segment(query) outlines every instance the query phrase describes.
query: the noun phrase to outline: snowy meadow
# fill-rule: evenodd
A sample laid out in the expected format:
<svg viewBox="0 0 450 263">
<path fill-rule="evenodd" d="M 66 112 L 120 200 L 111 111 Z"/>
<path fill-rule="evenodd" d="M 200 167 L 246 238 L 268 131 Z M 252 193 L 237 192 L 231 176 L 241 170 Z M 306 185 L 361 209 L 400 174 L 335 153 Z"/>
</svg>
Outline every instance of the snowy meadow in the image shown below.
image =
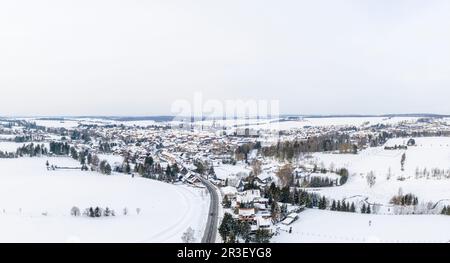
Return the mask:
<svg viewBox="0 0 450 263">
<path fill-rule="evenodd" d="M 0 159 L 0 229 L 0 242 L 181 242 L 181 236 L 190 226 L 195 232 L 195 237 L 200 240 L 204 230 L 204 226 L 208 211 L 209 198 L 204 189 L 199 189 L 181 185 L 174 185 L 120 174 L 102 175 L 96 172 L 73 170 L 65 170 L 47 171 L 46 162 L 61 167 L 76 167 L 80 164 L 68 157 L 55 157 L 53 158 L 34 158 Z M 115 211 L 115 216 L 96 218 L 83 216 L 75 217 L 71 215 L 71 209 L 77 206 L 80 210 L 97 206 Z"/>
</svg>

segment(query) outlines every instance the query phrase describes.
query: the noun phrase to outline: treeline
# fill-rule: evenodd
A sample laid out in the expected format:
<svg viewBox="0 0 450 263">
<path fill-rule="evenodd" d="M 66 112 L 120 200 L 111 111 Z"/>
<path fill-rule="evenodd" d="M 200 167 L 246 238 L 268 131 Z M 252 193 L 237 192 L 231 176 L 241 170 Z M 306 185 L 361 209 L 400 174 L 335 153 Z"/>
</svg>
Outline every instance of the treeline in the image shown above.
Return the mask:
<svg viewBox="0 0 450 263">
<path fill-rule="evenodd" d="M 140 175 L 145 178 L 153 179 L 163 181 L 169 182 L 173 182 L 178 180 L 178 175 L 180 172 L 179 166 L 175 163 L 171 165 L 169 163 L 165 169 L 159 163 L 155 163 L 153 158 L 149 155 L 145 158 L 143 163 L 136 163 L 134 168 L 134 172 L 138 173 Z M 132 169 L 129 167 L 129 163 L 126 159 L 125 164 L 125 172 L 130 172 L 128 171 Z"/>
<path fill-rule="evenodd" d="M 32 143 L 30 144 L 24 145 L 20 147 L 15 151 L 17 152 L 0 151 L 0 158 L 8 159 L 12 158 L 25 157 L 23 156 L 32 157 L 38 157 L 49 154 L 48 153 L 48 149 L 42 144 L 36 144 Z"/>
<path fill-rule="evenodd" d="M 262 142 L 256 142 L 254 143 L 245 143 L 241 145 L 238 146 L 235 151 L 235 156 L 236 160 L 244 160 L 247 164 L 248 162 L 248 156 L 251 151 L 255 150 L 259 150 L 262 148 L 261 143 Z M 233 160 L 230 162 L 234 163 Z"/>
<path fill-rule="evenodd" d="M 323 200 L 321 196 L 315 193 L 311 193 L 301 189 L 299 191 L 296 187 L 292 192 L 290 187 L 285 187 L 281 188 L 277 187 L 273 182 L 263 193 L 263 196 L 269 200 L 269 205 L 272 205 L 272 203 L 279 203 L 277 202 L 288 204 L 304 206 L 310 208 L 319 207 L 319 203 Z"/>
<path fill-rule="evenodd" d="M 450 206 L 444 206 L 441 212 L 442 215 L 450 215 Z"/>
<path fill-rule="evenodd" d="M 262 156 L 269 157 L 274 157 L 280 160 L 291 160 L 296 158 L 305 153 L 316 152 L 323 152 L 334 151 L 357 153 L 358 149 L 357 145 L 352 144 L 350 140 L 350 136 L 347 134 L 338 133 L 330 134 L 312 137 L 304 140 L 284 141 L 283 142 L 279 141 L 277 144 L 261 148 Z"/>
<path fill-rule="evenodd" d="M 70 211 L 71 215 L 76 217 L 83 216 L 95 218 L 96 217 L 112 217 L 116 216 L 116 214 L 115 210 L 108 207 L 104 209 L 100 207 L 91 207 L 84 209 L 83 213 L 81 213 L 81 211 L 78 207 L 74 206 Z M 128 208 L 125 207 L 122 211 L 122 215 L 127 216 L 129 213 Z M 141 212 L 141 208 L 136 208 L 136 212 L 138 216 Z"/>
<path fill-rule="evenodd" d="M 36 125 L 36 123 L 23 120 L 9 120 L 7 126 L 3 125 L 4 127 L 8 127 L 10 128 L 14 126 L 17 126 L 22 127 L 26 130 L 38 130 L 45 131 L 45 127 Z"/>
<path fill-rule="evenodd" d="M 336 181 L 331 179 L 327 177 L 312 176 L 314 177 L 309 178 L 309 181 L 308 179 L 304 179 L 302 183 L 302 186 L 305 187 L 317 188 L 326 187 L 330 187 L 334 186 L 335 182 Z"/>
<path fill-rule="evenodd" d="M 70 136 L 71 140 L 84 140 L 82 141 L 87 142 L 91 141 L 91 137 L 89 133 L 89 130 L 74 130 L 70 132 Z"/>
<path fill-rule="evenodd" d="M 14 138 L 14 142 L 19 143 L 31 142 L 32 140 L 32 136 L 26 135 L 21 135 L 19 136 L 15 136 Z"/>
<path fill-rule="evenodd" d="M 352 136 L 344 131 L 340 131 L 317 136 L 315 136 L 300 140 L 280 141 L 273 145 L 261 148 L 262 156 L 276 158 L 280 160 L 286 160 L 288 161 L 296 158 L 305 153 L 318 152 L 328 152 L 351 153 L 355 154 L 358 153 L 359 149 L 367 146 L 374 147 L 383 146 L 390 138 L 420 137 L 441 136 L 450 136 L 450 132 L 446 131 L 414 131 L 410 132 L 402 131 L 382 131 L 375 135 L 371 134 L 367 134 L 366 136 Z M 252 145 L 248 145 L 243 148 L 236 151 L 236 154 L 243 153 L 249 153 L 245 150 L 251 149 Z M 377 129 L 384 127 L 380 126 L 375 126 L 371 128 L 375 133 Z"/>
<path fill-rule="evenodd" d="M 281 208 L 277 211 L 275 203 L 282 202 L 280 203 L 302 206 L 309 208 L 317 208 L 321 210 L 328 210 L 346 212 L 357 212 L 357 206 L 353 203 L 342 201 L 331 200 L 327 198 L 316 193 L 311 193 L 304 190 L 295 188 L 291 192 L 290 187 L 278 188 L 273 182 L 268 189 L 263 192 L 265 198 L 268 198 L 271 207 L 272 218 L 282 218 L 282 213 Z M 370 206 L 368 209 L 364 205 L 361 209 L 361 213 L 370 213 Z M 280 212 L 280 215 L 276 214 Z"/>
<path fill-rule="evenodd" d="M 442 178 L 446 179 L 450 179 L 450 169 L 444 170 L 446 169 L 434 168 L 429 170 L 426 168 L 421 169 L 417 168 L 416 167 L 415 175 L 415 179 L 425 178 L 428 179 L 432 178 L 435 179 L 441 180 Z"/>
<path fill-rule="evenodd" d="M 97 171 L 103 174 L 110 175 L 113 171 L 112 167 L 106 160 L 102 160 L 95 154 L 91 153 L 91 151 L 87 149 L 82 150 L 78 150 L 73 146 L 72 146 L 66 142 L 50 142 L 50 153 L 60 156 L 69 156 L 73 159 L 79 161 L 81 165 L 81 170 L 88 171 L 90 166 L 90 171 Z M 49 166 L 49 163 L 46 164 Z"/>
<path fill-rule="evenodd" d="M 32 143 L 30 144 L 24 145 L 16 150 L 16 155 L 19 157 L 27 156 L 30 157 L 37 157 L 45 155 L 49 154 L 48 153 L 48 149 L 42 144 L 36 144 Z"/>
<path fill-rule="evenodd" d="M 336 203 L 336 200 L 333 200 L 332 203 L 330 210 L 332 211 L 349 212 L 355 213 L 356 212 L 356 208 L 354 202 L 350 203 L 343 200 L 343 201 L 338 200 Z M 365 204 L 363 205 L 364 211 L 366 211 Z M 322 208 L 325 209 L 327 208 Z"/>
<path fill-rule="evenodd" d="M 349 174 L 348 170 L 345 168 L 334 170 L 328 170 L 324 168 L 318 169 L 316 165 L 312 172 L 315 173 L 318 171 L 323 174 L 332 173 L 339 175 L 339 178 L 335 179 L 332 179 L 328 177 L 316 176 L 312 176 L 309 178 L 300 178 L 299 176 L 295 176 L 295 187 L 303 187 L 316 188 L 325 187 L 342 186 L 347 182 Z"/>
<path fill-rule="evenodd" d="M 370 205 L 363 204 L 362 208 L 361 209 L 361 213 L 366 214 L 371 214 L 371 210 Z"/>
<path fill-rule="evenodd" d="M 389 134 L 392 138 L 399 137 L 397 138 L 416 137 L 449 137 L 450 135 L 450 131 L 448 130 L 436 129 L 438 130 L 419 130 L 415 131 L 407 130 L 402 130 L 390 131 Z"/>
<path fill-rule="evenodd" d="M 69 155 L 70 151 L 70 145 L 66 142 L 55 142 L 53 141 L 49 143 L 50 153 L 54 154 L 55 155 Z"/>
<path fill-rule="evenodd" d="M 415 206 L 419 204 L 418 197 L 417 197 L 413 194 L 410 193 L 405 195 L 401 194 L 394 196 L 390 201 L 391 204 L 405 206 Z"/>
<path fill-rule="evenodd" d="M 105 153 L 111 153 L 113 148 L 114 147 L 118 145 L 116 143 L 100 142 L 99 145 L 99 151 Z"/>
<path fill-rule="evenodd" d="M 0 158 L 4 159 L 8 159 L 17 158 L 17 157 L 16 153 L 4 151 L 0 151 Z"/>
<path fill-rule="evenodd" d="M 28 144 L 25 144 L 17 149 L 16 152 L 0 151 L 0 158 L 8 159 L 12 158 L 25 157 L 23 156 L 30 157 L 38 157 L 48 155 L 48 149 L 42 144 L 37 144 L 32 143 Z"/>
</svg>

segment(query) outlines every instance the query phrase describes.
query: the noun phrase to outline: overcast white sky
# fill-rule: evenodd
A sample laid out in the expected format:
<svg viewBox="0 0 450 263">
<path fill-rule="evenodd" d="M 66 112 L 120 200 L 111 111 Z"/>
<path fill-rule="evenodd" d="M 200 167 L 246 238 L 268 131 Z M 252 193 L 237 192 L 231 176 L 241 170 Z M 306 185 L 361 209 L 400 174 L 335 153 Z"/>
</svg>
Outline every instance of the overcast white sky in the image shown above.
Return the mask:
<svg viewBox="0 0 450 263">
<path fill-rule="evenodd" d="M 122 1 L 106 0 L 47 1 L 1 0 L 0 8 L 0 115 L 146 115 L 169 114 L 174 99 L 192 99 L 194 91 L 202 92 L 207 99 L 279 99 L 282 113 L 315 114 L 370 114 L 424 112 L 450 114 L 450 1 L 426 0 L 417 1 L 375 0 L 370 1 L 300 0 L 225 0 L 221 1 L 201 0 Z"/>
</svg>

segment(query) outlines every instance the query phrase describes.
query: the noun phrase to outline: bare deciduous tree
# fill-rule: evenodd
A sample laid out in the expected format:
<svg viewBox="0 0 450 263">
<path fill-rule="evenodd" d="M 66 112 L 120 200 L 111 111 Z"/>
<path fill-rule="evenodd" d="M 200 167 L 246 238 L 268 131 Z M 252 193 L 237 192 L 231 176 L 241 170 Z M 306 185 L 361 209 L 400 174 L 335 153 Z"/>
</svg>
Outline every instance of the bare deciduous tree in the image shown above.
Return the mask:
<svg viewBox="0 0 450 263">
<path fill-rule="evenodd" d="M 367 182 L 370 188 L 371 188 L 375 185 L 376 181 L 376 177 L 374 172 L 372 170 L 371 173 L 370 171 L 366 177 L 367 181 Z"/>
<path fill-rule="evenodd" d="M 292 183 L 293 179 L 293 169 L 291 165 L 290 164 L 286 164 L 280 168 L 276 174 L 278 178 L 279 178 L 281 183 L 284 187 L 288 186 Z"/>
<path fill-rule="evenodd" d="M 187 231 L 183 233 L 182 238 L 182 242 L 185 243 L 189 244 L 190 243 L 194 243 L 195 241 L 195 231 L 190 227 L 186 230 Z"/>
<path fill-rule="evenodd" d="M 257 176 L 261 174 L 262 172 L 261 162 L 258 160 L 254 160 L 252 163 L 252 168 L 253 176 Z"/>
</svg>

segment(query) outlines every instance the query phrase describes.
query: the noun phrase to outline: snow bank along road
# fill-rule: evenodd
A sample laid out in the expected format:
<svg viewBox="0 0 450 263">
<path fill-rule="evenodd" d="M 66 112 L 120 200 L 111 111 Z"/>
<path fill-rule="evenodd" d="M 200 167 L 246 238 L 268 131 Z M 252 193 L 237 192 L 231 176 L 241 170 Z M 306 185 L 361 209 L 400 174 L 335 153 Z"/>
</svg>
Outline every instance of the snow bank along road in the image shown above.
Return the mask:
<svg viewBox="0 0 450 263">
<path fill-rule="evenodd" d="M 208 190 L 210 194 L 210 205 L 208 218 L 207 222 L 206 227 L 202 241 L 202 243 L 215 243 L 216 241 L 216 237 L 218 222 L 219 200 L 217 192 L 213 184 L 209 181 L 200 176 L 199 177 L 199 178 L 206 187 Z"/>
</svg>

